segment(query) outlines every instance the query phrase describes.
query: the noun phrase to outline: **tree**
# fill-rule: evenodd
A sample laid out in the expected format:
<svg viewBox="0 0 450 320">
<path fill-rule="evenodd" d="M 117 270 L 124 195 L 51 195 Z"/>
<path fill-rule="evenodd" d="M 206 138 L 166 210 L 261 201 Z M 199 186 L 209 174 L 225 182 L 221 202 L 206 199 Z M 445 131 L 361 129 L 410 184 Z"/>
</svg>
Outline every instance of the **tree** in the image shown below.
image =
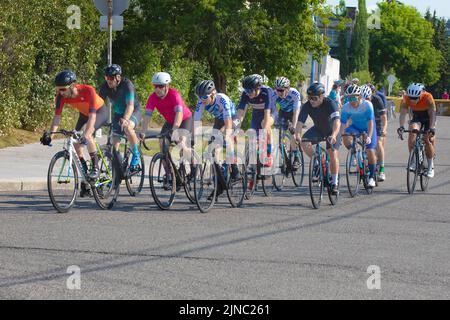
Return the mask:
<svg viewBox="0 0 450 320">
<path fill-rule="evenodd" d="M 347 22 L 351 22 L 351 19 L 345 19 L 347 15 L 347 11 L 346 7 L 345 0 L 341 0 L 336 14 L 338 18 L 343 19 L 339 23 L 337 27 L 337 31 L 339 32 L 338 39 L 338 58 L 340 61 L 340 74 L 341 78 L 345 78 L 349 74 L 350 70 L 350 63 L 348 53 L 347 38 L 348 30 L 347 26 Z"/>
<path fill-rule="evenodd" d="M 357 16 L 356 21 L 354 33 L 354 37 L 352 43 L 352 50 L 353 56 L 352 61 L 352 65 L 351 69 L 354 71 L 369 71 L 369 35 L 367 27 L 367 22 L 368 18 L 365 0 L 358 0 L 358 8 L 359 12 Z"/>
<path fill-rule="evenodd" d="M 389 3 L 383 2 L 377 4 L 380 10 L 381 24 L 381 28 L 370 30 L 370 70 L 375 76 L 377 82 L 384 82 L 383 73 L 392 68 L 402 83 L 406 84 L 412 82 L 422 82 L 427 85 L 431 85 L 437 82 L 439 78 L 439 64 L 442 58 L 441 53 L 433 47 L 433 37 L 434 31 L 431 23 L 425 20 L 418 11 L 414 7 L 401 4 L 395 2 Z"/>
<path fill-rule="evenodd" d="M 277 1 L 269 0 L 253 1 L 231 0 L 226 1 L 208 0 L 167 0 L 163 1 L 149 0 L 139 0 L 139 5 L 142 10 L 143 22 L 140 27 L 144 32 L 141 42 L 151 41 L 156 44 L 166 43 L 170 46 L 179 45 L 185 48 L 185 57 L 206 63 L 220 91 L 227 92 L 227 85 L 232 81 L 237 81 L 245 73 L 263 73 L 270 78 L 282 74 L 296 79 L 301 75 L 303 62 L 307 59 L 308 53 L 312 52 L 318 57 L 324 54 L 327 48 L 322 38 L 317 36 L 318 30 L 313 26 L 312 15 L 320 13 L 324 0 L 299 1 L 295 0 Z"/>
<path fill-rule="evenodd" d="M 450 84 L 450 73 L 449 69 L 450 65 L 450 41 L 446 35 L 446 25 L 447 21 L 443 18 L 440 19 L 436 17 L 436 13 L 435 11 L 432 17 L 428 9 L 425 15 L 425 19 L 431 23 L 435 32 L 434 34 L 433 41 L 434 48 L 439 51 L 442 55 L 442 59 L 439 65 L 439 70 L 440 76 L 438 81 L 427 89 L 437 98 L 439 98 L 443 91 L 447 89 Z"/>
</svg>

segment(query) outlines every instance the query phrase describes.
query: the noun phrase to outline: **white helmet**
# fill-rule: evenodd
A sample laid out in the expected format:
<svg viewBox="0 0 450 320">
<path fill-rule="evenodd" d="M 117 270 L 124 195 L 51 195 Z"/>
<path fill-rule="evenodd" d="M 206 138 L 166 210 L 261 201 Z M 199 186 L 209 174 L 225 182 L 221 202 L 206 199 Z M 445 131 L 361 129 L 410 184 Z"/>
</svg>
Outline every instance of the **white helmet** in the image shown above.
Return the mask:
<svg viewBox="0 0 450 320">
<path fill-rule="evenodd" d="M 361 95 L 363 99 L 367 99 L 371 97 L 372 95 L 372 90 L 370 86 L 368 85 L 365 85 L 361 86 Z"/>
<path fill-rule="evenodd" d="M 407 96 L 409 96 L 411 98 L 418 98 L 424 89 L 424 85 L 419 83 L 413 83 L 409 85 L 407 89 Z"/>
<path fill-rule="evenodd" d="M 152 84 L 159 85 L 165 85 L 170 83 L 171 81 L 171 75 L 165 72 L 159 72 L 155 74 L 154 74 L 152 78 Z"/>
<path fill-rule="evenodd" d="M 275 83 L 275 87 L 280 89 L 289 88 L 290 86 L 290 82 L 288 78 L 284 77 L 280 77 L 276 79 Z"/>
<path fill-rule="evenodd" d="M 345 92 L 345 95 L 360 95 L 361 93 L 361 88 L 357 85 L 353 84 L 353 85 L 348 86 Z"/>
</svg>

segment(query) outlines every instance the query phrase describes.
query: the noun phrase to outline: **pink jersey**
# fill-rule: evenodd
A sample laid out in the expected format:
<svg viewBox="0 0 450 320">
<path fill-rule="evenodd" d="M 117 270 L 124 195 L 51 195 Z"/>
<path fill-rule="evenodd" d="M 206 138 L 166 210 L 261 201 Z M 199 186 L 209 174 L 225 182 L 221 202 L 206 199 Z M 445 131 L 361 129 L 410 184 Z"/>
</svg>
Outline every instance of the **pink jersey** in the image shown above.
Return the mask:
<svg viewBox="0 0 450 320">
<path fill-rule="evenodd" d="M 186 105 L 178 91 L 172 88 L 170 88 L 165 98 L 163 99 L 160 98 L 154 93 L 149 96 L 146 106 L 146 114 L 150 116 L 156 107 L 158 111 L 168 123 L 173 124 L 175 119 L 176 109 L 181 109 L 183 113 L 183 121 L 191 117 L 192 113 Z"/>
</svg>

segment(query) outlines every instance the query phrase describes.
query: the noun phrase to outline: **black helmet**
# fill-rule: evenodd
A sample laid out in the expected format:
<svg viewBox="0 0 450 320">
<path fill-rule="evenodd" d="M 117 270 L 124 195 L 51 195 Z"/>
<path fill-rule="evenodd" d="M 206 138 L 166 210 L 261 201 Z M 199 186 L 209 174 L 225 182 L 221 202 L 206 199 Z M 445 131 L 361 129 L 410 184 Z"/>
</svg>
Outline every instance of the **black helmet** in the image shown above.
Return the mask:
<svg viewBox="0 0 450 320">
<path fill-rule="evenodd" d="M 75 82 L 76 82 L 76 74 L 73 72 L 69 70 L 66 70 L 62 71 L 56 75 L 54 83 L 55 83 L 55 86 L 68 86 Z"/>
<path fill-rule="evenodd" d="M 246 77 L 242 80 L 242 85 L 244 89 L 248 90 L 252 90 L 258 88 L 262 83 L 262 78 L 260 75 L 256 74 L 253 74 Z"/>
<path fill-rule="evenodd" d="M 204 80 L 200 82 L 199 82 L 196 87 L 195 89 L 196 95 L 200 97 L 203 96 L 211 94 L 212 91 L 215 90 L 215 85 L 213 81 L 211 80 Z"/>
<path fill-rule="evenodd" d="M 313 96 L 318 96 L 325 93 L 325 88 L 323 84 L 316 82 L 312 84 L 311 84 L 307 90 L 307 94 Z"/>
<path fill-rule="evenodd" d="M 114 64 L 107 66 L 104 70 L 105 76 L 111 76 L 120 75 L 122 74 L 122 70 L 120 66 L 116 64 Z"/>
</svg>

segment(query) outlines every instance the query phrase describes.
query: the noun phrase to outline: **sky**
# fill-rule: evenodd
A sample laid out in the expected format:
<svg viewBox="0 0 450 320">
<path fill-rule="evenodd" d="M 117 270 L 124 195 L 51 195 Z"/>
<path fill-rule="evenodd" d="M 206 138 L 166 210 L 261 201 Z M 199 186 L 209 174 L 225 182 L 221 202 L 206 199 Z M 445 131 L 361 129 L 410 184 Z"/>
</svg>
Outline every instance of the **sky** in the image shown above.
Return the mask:
<svg viewBox="0 0 450 320">
<path fill-rule="evenodd" d="M 420 13 L 424 14 L 429 6 L 431 13 L 435 10 L 438 17 L 444 17 L 450 20 L 450 0 L 401 0 L 402 3 L 415 7 Z M 368 9 L 376 6 L 376 3 L 381 2 L 380 0 L 366 0 L 366 5 Z M 357 7 L 358 3 L 358 0 L 345 0 L 347 6 L 352 6 Z M 339 4 L 339 0 L 326 0 L 326 4 L 332 5 L 334 6 Z"/>
</svg>

